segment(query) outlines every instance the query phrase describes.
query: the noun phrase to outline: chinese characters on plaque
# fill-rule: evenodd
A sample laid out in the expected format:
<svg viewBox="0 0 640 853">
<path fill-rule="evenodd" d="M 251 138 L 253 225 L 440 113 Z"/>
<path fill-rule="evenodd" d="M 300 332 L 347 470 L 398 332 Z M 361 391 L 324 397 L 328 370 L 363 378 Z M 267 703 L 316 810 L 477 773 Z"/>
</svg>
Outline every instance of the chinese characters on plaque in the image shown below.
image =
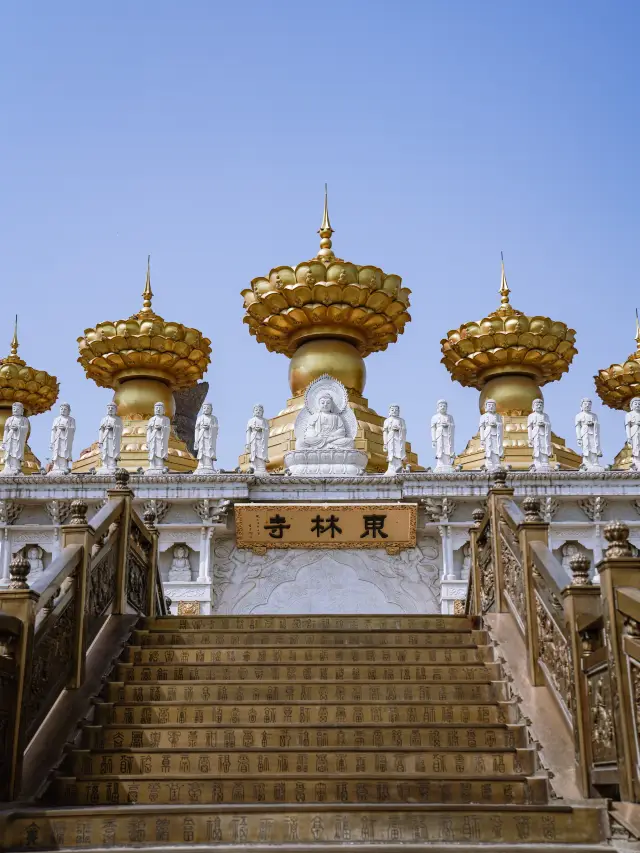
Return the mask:
<svg viewBox="0 0 640 853">
<path fill-rule="evenodd" d="M 236 504 L 235 513 L 237 546 L 241 548 L 263 549 L 278 548 L 383 548 L 394 550 L 416 547 L 416 506 L 411 504 L 371 504 L 361 505 L 321 504 L 299 505 L 271 504 Z"/>
</svg>

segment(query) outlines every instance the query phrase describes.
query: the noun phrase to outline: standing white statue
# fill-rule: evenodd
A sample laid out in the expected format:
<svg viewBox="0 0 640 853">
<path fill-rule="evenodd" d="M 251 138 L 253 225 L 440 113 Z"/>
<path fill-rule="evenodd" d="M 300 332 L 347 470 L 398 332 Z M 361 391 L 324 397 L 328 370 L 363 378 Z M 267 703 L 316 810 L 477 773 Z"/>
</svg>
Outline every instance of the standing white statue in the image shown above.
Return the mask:
<svg viewBox="0 0 640 853">
<path fill-rule="evenodd" d="M 436 462 L 435 471 L 444 472 L 450 472 L 454 470 L 455 446 L 455 425 L 453 416 L 448 413 L 448 403 L 444 400 L 438 400 L 436 413 L 431 420 L 431 433 L 432 445 L 435 452 Z"/>
<path fill-rule="evenodd" d="M 168 447 L 170 432 L 170 420 L 165 414 L 164 404 L 158 401 L 154 406 L 154 414 L 147 423 L 146 435 L 148 452 L 149 468 L 145 471 L 145 475 L 156 475 L 166 472 L 167 468 L 165 463 L 168 456 Z"/>
<path fill-rule="evenodd" d="M 253 415 L 248 421 L 246 429 L 246 450 L 249 455 L 250 463 L 255 474 L 263 474 L 267 473 L 266 466 L 268 457 L 269 422 L 264 416 L 264 407 L 260 404 L 254 405 Z"/>
<path fill-rule="evenodd" d="M 389 411 L 389 415 L 383 425 L 383 445 L 387 455 L 388 464 L 387 475 L 392 475 L 401 471 L 403 462 L 406 456 L 406 424 L 404 419 L 400 415 L 400 407 L 396 404 L 390 406 Z"/>
<path fill-rule="evenodd" d="M 198 464 L 195 473 L 200 474 L 214 473 L 213 463 L 216 459 L 216 447 L 218 431 L 218 421 L 212 410 L 212 403 L 205 402 L 196 421 L 195 430 L 195 448 Z"/>
<path fill-rule="evenodd" d="M 2 476 L 14 476 L 21 475 L 21 469 L 25 451 L 25 446 L 29 428 L 29 421 L 24 415 L 24 407 L 22 403 L 17 402 L 12 404 L 12 415 L 7 418 L 4 428 L 3 441 L 1 446 L 4 453 L 3 458 L 4 468 L 1 472 Z"/>
<path fill-rule="evenodd" d="M 625 418 L 625 426 L 627 443 L 631 451 L 631 470 L 640 471 L 640 397 L 635 397 L 630 402 L 630 409 Z"/>
<path fill-rule="evenodd" d="M 76 426 L 75 420 L 71 415 L 71 406 L 67 403 L 61 403 L 59 414 L 54 420 L 52 426 L 50 442 L 52 465 L 48 475 L 69 474 L 72 458 L 72 449 Z"/>
<path fill-rule="evenodd" d="M 533 463 L 532 470 L 546 472 L 551 470 L 550 457 L 552 453 L 551 430 L 551 424 L 549 416 L 544 411 L 544 404 L 542 399 L 535 399 L 532 405 L 533 411 L 528 417 L 527 423 L 528 433 L 528 443 L 532 450 Z"/>
<path fill-rule="evenodd" d="M 583 459 L 581 469 L 587 471 L 599 471 L 603 470 L 598 460 L 602 455 L 600 436 L 600 428 L 598 416 L 592 410 L 592 400 L 585 397 L 581 402 L 581 411 L 576 415 L 575 422 L 577 443 L 581 450 Z"/>
<path fill-rule="evenodd" d="M 501 416 L 497 411 L 497 403 L 491 399 L 487 399 L 485 403 L 485 413 L 480 417 L 479 428 L 480 446 L 485 452 L 485 466 L 488 471 L 495 470 L 501 467 L 501 461 L 504 454 L 503 437 L 503 421 Z"/>
<path fill-rule="evenodd" d="M 107 404 L 107 413 L 100 423 L 99 430 L 98 445 L 102 466 L 95 472 L 100 475 L 110 475 L 115 473 L 120 453 L 123 428 L 122 420 L 117 414 L 117 406 L 114 402 Z"/>
</svg>

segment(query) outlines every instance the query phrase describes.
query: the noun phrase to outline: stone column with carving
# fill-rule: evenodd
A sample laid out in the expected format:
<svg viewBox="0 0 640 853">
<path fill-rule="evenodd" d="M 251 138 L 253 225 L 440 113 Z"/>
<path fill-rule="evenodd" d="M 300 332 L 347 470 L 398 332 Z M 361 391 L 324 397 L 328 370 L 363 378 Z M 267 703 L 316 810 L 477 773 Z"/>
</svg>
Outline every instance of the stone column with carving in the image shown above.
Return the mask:
<svg viewBox="0 0 640 853">
<path fill-rule="evenodd" d="M 2 499 L 0 502 L 0 586 L 5 586 L 9 585 L 10 573 L 11 551 L 12 545 L 10 528 L 20 516 L 23 506 L 15 501 L 8 499 Z"/>
</svg>

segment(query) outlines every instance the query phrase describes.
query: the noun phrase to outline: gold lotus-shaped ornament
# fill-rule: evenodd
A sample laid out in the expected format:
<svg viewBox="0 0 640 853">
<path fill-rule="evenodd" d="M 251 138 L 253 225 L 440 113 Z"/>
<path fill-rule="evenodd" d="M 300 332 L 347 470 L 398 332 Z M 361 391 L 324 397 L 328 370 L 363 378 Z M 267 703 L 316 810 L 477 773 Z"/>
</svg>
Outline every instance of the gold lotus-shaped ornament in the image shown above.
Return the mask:
<svg viewBox="0 0 640 853">
<path fill-rule="evenodd" d="M 613 364 L 606 369 L 601 369 L 594 378 L 596 390 L 603 403 L 613 409 L 628 409 L 630 401 L 635 397 L 640 397 L 640 323 L 637 319 L 636 334 L 637 349 L 621 364 Z"/>
<path fill-rule="evenodd" d="M 501 306 L 479 322 L 465 322 L 459 329 L 451 330 L 441 342 L 443 357 L 441 361 L 450 372 L 453 379 L 463 385 L 482 389 L 489 379 L 500 373 L 519 372 L 532 377 L 539 386 L 559 379 L 567 371 L 577 351 L 575 347 L 575 331 L 562 322 L 543 316 L 528 316 L 511 306 L 503 266 L 501 288 Z"/>
<path fill-rule="evenodd" d="M 78 338 L 79 356 L 78 361 L 83 367 L 88 377 L 95 381 L 98 386 L 113 388 L 124 374 L 158 375 L 172 390 L 190 387 L 201 379 L 210 362 L 211 342 L 199 331 L 176 322 L 166 321 L 151 309 L 152 292 L 148 272 L 142 310 L 125 320 L 107 321 L 97 324 L 94 328 L 86 329 L 83 336 Z"/>
<path fill-rule="evenodd" d="M 319 233 L 321 237 L 320 250 L 315 258 L 301 263 L 295 267 L 283 266 L 273 268 L 267 276 L 254 279 L 250 288 L 242 291 L 246 313 L 244 320 L 252 334 L 271 351 L 293 356 L 300 344 L 313 338 L 334 337 L 350 341 L 363 358 L 373 352 L 385 350 L 389 344 L 395 342 L 411 318 L 408 313 L 410 289 L 402 287 L 401 276 L 385 273 L 376 266 L 360 266 L 336 257 L 331 247 L 333 230 L 330 225 L 325 197 L 324 217 Z"/>
<path fill-rule="evenodd" d="M 11 350 L 9 355 L 0 361 L 0 408 L 9 407 L 16 402 L 22 403 L 27 417 L 46 412 L 50 409 L 57 399 L 59 391 L 59 384 L 56 377 L 51 375 L 44 371 L 37 370 L 27 365 L 25 361 L 18 356 L 17 328 L 11 343 Z"/>
</svg>

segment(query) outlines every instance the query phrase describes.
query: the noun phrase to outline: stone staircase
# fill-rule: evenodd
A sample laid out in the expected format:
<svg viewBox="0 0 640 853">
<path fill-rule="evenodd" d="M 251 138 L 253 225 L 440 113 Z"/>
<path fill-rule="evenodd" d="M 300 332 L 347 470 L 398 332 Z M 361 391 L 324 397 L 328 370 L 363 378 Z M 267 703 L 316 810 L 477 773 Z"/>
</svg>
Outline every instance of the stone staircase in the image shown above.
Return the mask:
<svg viewBox="0 0 640 853">
<path fill-rule="evenodd" d="M 86 723 L 38 805 L 14 810 L 3 827 L 4 850 L 100 849 L 131 846 L 162 848 L 284 845 L 302 849 L 348 843 L 363 846 L 445 846 L 542 849 L 602 849 L 608 834 L 607 810 L 590 800 L 570 805 L 553 798 L 550 787 L 487 634 L 466 617 L 445 616 L 161 617 L 142 620 L 113 670 L 90 723 Z"/>
</svg>

